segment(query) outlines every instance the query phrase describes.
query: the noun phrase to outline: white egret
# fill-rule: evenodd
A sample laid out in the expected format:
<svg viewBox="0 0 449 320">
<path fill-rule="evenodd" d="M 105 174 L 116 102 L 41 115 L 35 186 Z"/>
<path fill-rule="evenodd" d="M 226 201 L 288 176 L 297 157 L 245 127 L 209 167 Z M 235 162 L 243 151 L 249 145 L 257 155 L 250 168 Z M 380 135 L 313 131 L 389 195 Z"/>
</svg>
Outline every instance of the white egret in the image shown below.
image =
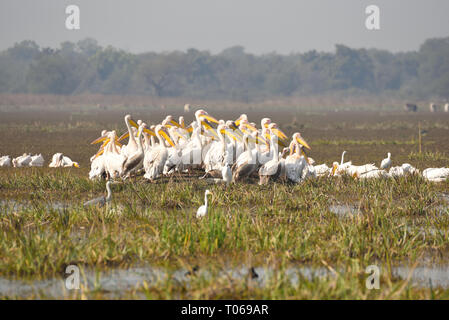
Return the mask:
<svg viewBox="0 0 449 320">
<path fill-rule="evenodd" d="M 205 192 L 204 201 L 205 201 L 204 205 L 200 206 L 197 211 L 196 216 L 198 218 L 204 217 L 207 213 L 208 209 L 208 195 L 212 195 L 212 191 L 211 193 L 208 189 Z"/>
<path fill-rule="evenodd" d="M 228 162 L 226 162 L 222 169 L 222 175 L 223 181 L 227 184 L 229 184 L 232 180 L 232 172 L 230 166 Z"/>
<path fill-rule="evenodd" d="M 389 151 L 387 154 L 388 155 L 387 158 L 386 158 L 382 160 L 380 168 L 383 169 L 389 169 L 391 166 L 392 165 L 391 154 Z"/>
</svg>

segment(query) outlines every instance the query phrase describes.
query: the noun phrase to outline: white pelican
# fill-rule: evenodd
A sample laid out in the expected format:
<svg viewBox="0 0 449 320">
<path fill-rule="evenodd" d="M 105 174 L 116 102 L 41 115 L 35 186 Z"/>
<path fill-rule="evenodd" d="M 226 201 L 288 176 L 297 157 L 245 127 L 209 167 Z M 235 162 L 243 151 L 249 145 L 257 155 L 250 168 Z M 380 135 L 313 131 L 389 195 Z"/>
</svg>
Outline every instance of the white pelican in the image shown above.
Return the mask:
<svg viewBox="0 0 449 320">
<path fill-rule="evenodd" d="M 144 151 L 142 141 L 143 136 L 142 132 L 145 126 L 145 123 L 141 123 L 137 135 L 137 150 L 130 154 L 130 149 L 127 150 L 128 155 L 123 164 L 122 176 L 126 178 L 130 176 L 130 175 L 138 170 L 143 167 Z"/>
<path fill-rule="evenodd" d="M 257 170 L 258 166 L 256 159 L 252 151 L 249 146 L 249 142 L 250 136 L 246 133 L 243 138 L 245 148 L 245 154 L 247 155 L 244 161 L 235 162 L 232 168 L 233 176 L 232 180 L 235 182 L 239 181 L 242 177 L 250 177 Z"/>
<path fill-rule="evenodd" d="M 410 174 L 415 174 L 419 173 L 419 170 L 418 170 L 409 164 L 407 163 L 405 163 L 400 166 L 392 167 L 391 167 L 389 171 L 390 176 L 393 177 L 402 176 Z"/>
<path fill-rule="evenodd" d="M 74 167 L 78 168 L 80 167 L 78 163 L 78 162 L 73 161 L 68 157 L 67 156 L 63 156 L 63 167 Z"/>
<path fill-rule="evenodd" d="M 337 162 L 333 162 L 332 168 L 330 172 L 331 175 L 334 176 L 344 174 L 351 165 L 352 167 L 352 161 L 344 162 L 344 157 L 347 151 L 343 151 L 341 156 L 341 160 L 340 163 Z"/>
<path fill-rule="evenodd" d="M 228 146 L 225 140 L 225 135 L 233 139 L 237 139 L 228 129 L 226 124 L 222 123 L 217 128 L 217 133 L 220 141 L 215 141 L 211 142 L 211 146 L 206 154 L 204 161 L 206 173 L 212 170 L 219 170 L 221 171 L 225 162 L 232 162 L 232 158 L 233 154 L 232 146 Z"/>
<path fill-rule="evenodd" d="M 144 165 L 145 173 L 144 178 L 151 180 L 157 179 L 163 172 L 164 166 L 168 157 L 168 151 L 163 138 L 172 146 L 175 147 L 174 143 L 169 136 L 168 132 L 165 126 L 161 125 L 157 125 L 155 129 L 155 133 L 158 139 L 159 143 L 158 145 L 154 146 L 148 151 L 145 153 L 144 160 Z"/>
<path fill-rule="evenodd" d="M 121 154 L 120 150 L 117 146 L 115 142 L 116 142 L 116 130 L 112 130 L 108 135 L 107 145 L 104 148 L 103 158 L 105 169 L 107 176 L 108 180 L 112 178 L 117 178 L 121 176 L 123 171 L 123 164 L 126 159 L 125 155 Z"/>
<path fill-rule="evenodd" d="M 11 159 L 9 155 L 4 156 L 0 157 L 0 167 L 10 167 L 11 165 Z"/>
<path fill-rule="evenodd" d="M 52 160 L 50 164 L 49 163 L 49 167 L 75 167 L 79 168 L 79 164 L 76 162 L 72 161 L 69 157 L 65 156 L 61 153 L 56 153 L 52 156 Z"/>
<path fill-rule="evenodd" d="M 422 173 L 423 177 L 428 180 L 434 182 L 440 182 L 445 180 L 449 178 L 449 168 L 445 168 L 444 167 L 440 168 L 429 168 L 425 169 Z"/>
<path fill-rule="evenodd" d="M 134 154 L 138 149 L 138 145 L 136 141 L 135 134 L 133 129 L 139 125 L 131 119 L 131 115 L 127 114 L 124 118 L 128 131 L 128 133 L 126 133 L 119 139 L 123 139 L 127 137 L 128 137 L 128 144 L 122 147 L 120 151 L 122 155 L 126 157 L 129 155 Z M 131 123 L 133 126 L 135 127 L 131 127 Z"/>
<path fill-rule="evenodd" d="M 88 201 L 83 204 L 84 207 L 90 206 L 94 206 L 98 205 L 99 207 L 103 207 L 105 204 L 110 202 L 112 198 L 111 186 L 112 182 L 111 181 L 107 181 L 106 186 L 107 195 L 106 196 L 102 196 Z"/>
<path fill-rule="evenodd" d="M 42 167 L 44 163 L 44 159 L 42 155 L 43 154 L 38 154 L 40 155 L 35 155 L 31 157 L 31 160 L 29 164 L 30 167 Z"/>
<path fill-rule="evenodd" d="M 61 163 L 63 155 L 62 153 L 55 153 L 52 157 L 52 161 L 50 162 L 49 167 L 58 167 L 62 166 Z"/>
<path fill-rule="evenodd" d="M 89 179 L 93 180 L 94 179 L 102 177 L 105 173 L 104 156 L 105 155 L 101 155 L 92 160 L 91 169 L 89 173 Z"/>
<path fill-rule="evenodd" d="M 387 158 L 386 158 L 382 160 L 380 168 L 383 169 L 389 169 L 391 166 L 392 165 L 391 154 L 389 151 L 387 154 L 388 155 Z"/>
<path fill-rule="evenodd" d="M 212 122 L 218 124 L 219 122 L 218 120 L 211 116 L 204 110 L 200 109 L 195 112 L 195 118 L 197 123 L 199 127 L 204 126 L 205 129 L 209 132 L 216 138 L 217 138 L 215 131 L 212 128 L 207 121 Z M 206 121 L 203 120 L 208 120 Z"/>
<path fill-rule="evenodd" d="M 28 166 L 32 159 L 30 154 L 28 154 L 24 153 L 23 155 L 15 158 L 12 161 L 14 167 L 23 167 Z"/>
<path fill-rule="evenodd" d="M 173 149 L 169 154 L 163 170 L 163 174 L 167 174 L 176 170 L 179 172 L 190 169 L 199 168 L 202 163 L 202 140 L 200 134 L 201 128 L 194 122 L 192 126 L 194 127 L 191 139 L 188 142 L 177 148 L 170 148 Z"/>
<path fill-rule="evenodd" d="M 301 155 L 302 147 L 298 139 L 298 133 L 295 133 L 292 138 L 293 139 L 290 145 L 290 155 L 286 157 L 285 164 L 286 176 L 288 180 L 294 183 L 299 183 L 302 179 L 302 174 L 307 162 L 304 156 Z M 295 149 L 295 151 L 292 150 Z"/>
<path fill-rule="evenodd" d="M 355 178 L 365 179 L 378 178 L 386 178 L 390 177 L 390 174 L 384 170 L 382 169 L 374 169 L 372 170 L 360 173 L 359 172 L 355 172 L 353 176 Z"/>
<path fill-rule="evenodd" d="M 279 158 L 279 154 L 277 151 L 277 145 L 276 147 L 277 138 L 273 134 L 270 140 L 270 148 L 274 149 L 272 159 L 268 161 L 263 165 L 260 168 L 258 172 L 260 180 L 259 181 L 259 185 L 265 184 L 271 180 L 275 181 L 280 178 L 281 178 L 281 174 L 283 170 L 282 163 Z"/>
<path fill-rule="evenodd" d="M 197 211 L 196 216 L 198 218 L 204 217 L 207 213 L 208 209 L 208 195 L 212 195 L 212 193 L 207 189 L 205 192 L 204 201 L 205 201 L 204 205 L 200 206 Z"/>
<path fill-rule="evenodd" d="M 364 164 L 366 165 L 357 166 L 353 165 L 349 166 L 346 170 L 347 171 L 345 172 L 354 177 L 357 176 L 359 177 L 364 174 L 370 171 L 376 170 L 380 169 L 373 164 Z"/>
<path fill-rule="evenodd" d="M 326 164 L 323 164 L 314 166 L 313 165 L 315 173 L 317 177 L 328 175 L 330 171 L 330 169 Z"/>
</svg>

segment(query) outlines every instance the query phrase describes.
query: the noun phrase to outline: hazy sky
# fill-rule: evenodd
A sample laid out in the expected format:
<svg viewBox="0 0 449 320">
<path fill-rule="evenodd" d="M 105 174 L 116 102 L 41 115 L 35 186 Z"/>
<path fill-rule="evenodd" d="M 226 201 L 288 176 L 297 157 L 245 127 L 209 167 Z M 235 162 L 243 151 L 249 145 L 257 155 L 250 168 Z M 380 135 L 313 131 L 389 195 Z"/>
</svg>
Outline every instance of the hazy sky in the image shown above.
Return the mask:
<svg viewBox="0 0 449 320">
<path fill-rule="evenodd" d="M 332 51 L 336 43 L 358 48 L 362 47 L 386 49 L 393 51 L 417 50 L 424 40 L 431 37 L 449 37 L 449 0 L 257 0 L 74 0 L 0 0 L 0 51 L 20 41 L 30 39 L 42 46 L 58 47 L 63 40 L 76 41 L 88 37 L 96 38 L 101 45 L 110 45 L 134 52 L 183 50 L 194 48 L 218 53 L 225 48 L 236 45 L 244 46 L 247 52 L 261 54 L 275 51 L 279 53 L 303 52 L 309 50 Z M 77 4 L 80 9 L 81 30 L 70 31 L 65 28 L 65 7 L 70 4 Z M 365 7 L 371 4 L 380 6 L 380 31 L 368 31 L 365 27 Z"/>
</svg>

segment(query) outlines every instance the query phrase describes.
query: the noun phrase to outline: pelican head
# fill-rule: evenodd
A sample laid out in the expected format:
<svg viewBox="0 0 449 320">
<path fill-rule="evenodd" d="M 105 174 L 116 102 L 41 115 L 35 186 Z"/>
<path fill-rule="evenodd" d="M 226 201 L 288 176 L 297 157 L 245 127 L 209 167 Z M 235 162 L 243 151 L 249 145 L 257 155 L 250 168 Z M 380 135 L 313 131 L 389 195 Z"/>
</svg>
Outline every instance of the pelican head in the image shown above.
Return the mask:
<svg viewBox="0 0 449 320">
<path fill-rule="evenodd" d="M 163 137 L 172 147 L 175 147 L 175 145 L 171 138 L 167 129 L 164 125 L 160 124 L 155 127 L 155 132 L 159 137 Z"/>
<path fill-rule="evenodd" d="M 248 123 L 248 118 L 246 114 L 241 114 L 239 118 L 235 120 L 236 125 L 239 126 L 240 122 L 245 121 Z"/>
<path fill-rule="evenodd" d="M 293 141 L 295 141 L 307 148 L 310 149 L 311 149 L 307 142 L 304 139 L 299 132 L 295 132 L 297 133 L 294 133 L 292 137 Z"/>
<path fill-rule="evenodd" d="M 333 162 L 332 169 L 332 175 L 335 175 L 336 171 L 337 172 L 339 165 L 339 163 L 337 162 Z"/>
<path fill-rule="evenodd" d="M 197 120 L 202 120 L 200 119 L 204 118 L 209 121 L 215 123 L 219 123 L 217 119 L 209 115 L 205 110 L 201 109 L 195 112 L 195 116 Z"/>
<path fill-rule="evenodd" d="M 271 122 L 271 119 L 269 118 L 263 118 L 261 121 L 261 127 L 264 128 L 268 128 L 268 126 Z"/>
</svg>

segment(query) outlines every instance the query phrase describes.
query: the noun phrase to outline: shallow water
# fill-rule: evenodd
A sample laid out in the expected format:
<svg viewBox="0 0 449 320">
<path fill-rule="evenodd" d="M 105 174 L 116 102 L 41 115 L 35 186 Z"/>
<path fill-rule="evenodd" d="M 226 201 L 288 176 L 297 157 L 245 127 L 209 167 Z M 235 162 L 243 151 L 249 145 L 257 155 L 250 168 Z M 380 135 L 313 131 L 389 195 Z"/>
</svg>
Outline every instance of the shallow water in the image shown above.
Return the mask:
<svg viewBox="0 0 449 320">
<path fill-rule="evenodd" d="M 150 287 L 159 285 L 170 279 L 177 285 L 188 285 L 191 278 L 187 269 L 180 269 L 172 271 L 163 268 L 153 267 L 136 267 L 138 268 L 119 269 L 103 272 L 86 271 L 81 273 L 80 282 L 82 287 L 91 290 L 100 290 L 106 298 L 118 298 L 123 297 L 125 293 L 142 285 L 144 281 Z M 65 278 L 53 278 L 44 280 L 28 281 L 0 278 L 0 296 L 23 298 L 33 296 L 40 298 L 69 298 L 78 291 L 65 288 Z M 443 266 L 422 266 L 414 269 L 410 279 L 409 285 L 426 288 L 434 287 L 449 288 L 449 265 Z M 237 268 L 230 268 L 219 271 L 216 277 L 224 277 L 239 280 L 247 280 L 258 286 L 265 286 L 271 281 L 278 281 L 280 275 L 275 269 L 268 267 L 258 267 L 254 268 L 256 276 L 252 274 L 248 266 L 242 266 Z M 303 279 L 311 280 L 336 277 L 334 273 L 325 268 L 314 268 L 304 266 L 300 267 L 288 267 L 281 276 L 295 287 Z M 412 268 L 407 266 L 392 267 L 392 276 L 405 281 L 408 277 Z M 200 269 L 195 273 L 195 277 L 203 277 L 209 280 L 213 274 L 207 270 Z M 138 297 L 144 298 L 143 293 L 137 293 Z"/>
<path fill-rule="evenodd" d="M 5 200 L 0 200 L 0 208 L 5 208 L 9 210 L 19 211 L 22 210 L 27 210 L 36 208 L 36 207 L 31 201 L 27 201 Z M 58 202 L 49 202 L 44 205 L 45 208 L 59 211 L 63 211 L 68 209 L 74 207 L 74 203 L 62 202 L 56 201 Z M 38 207 L 40 207 L 41 201 L 38 203 L 40 203 Z"/>
<path fill-rule="evenodd" d="M 361 214 L 361 212 L 358 207 L 354 205 L 342 204 L 335 204 L 329 206 L 329 210 L 333 213 L 340 217 L 350 217 Z"/>
</svg>

